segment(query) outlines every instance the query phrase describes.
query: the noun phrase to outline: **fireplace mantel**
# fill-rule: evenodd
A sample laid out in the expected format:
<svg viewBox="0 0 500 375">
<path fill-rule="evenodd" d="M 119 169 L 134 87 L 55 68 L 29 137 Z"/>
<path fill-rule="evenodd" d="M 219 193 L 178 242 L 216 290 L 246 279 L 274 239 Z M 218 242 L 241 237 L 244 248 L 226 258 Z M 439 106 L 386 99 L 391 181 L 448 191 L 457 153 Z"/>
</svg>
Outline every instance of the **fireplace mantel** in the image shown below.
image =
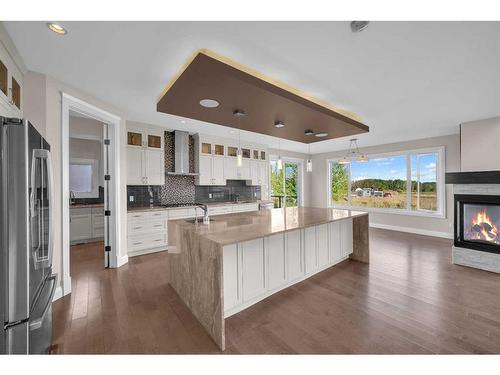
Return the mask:
<svg viewBox="0 0 500 375">
<path fill-rule="evenodd" d="M 477 172 L 451 172 L 445 174 L 445 183 L 448 184 L 500 184 L 500 171 L 479 171 Z"/>
</svg>

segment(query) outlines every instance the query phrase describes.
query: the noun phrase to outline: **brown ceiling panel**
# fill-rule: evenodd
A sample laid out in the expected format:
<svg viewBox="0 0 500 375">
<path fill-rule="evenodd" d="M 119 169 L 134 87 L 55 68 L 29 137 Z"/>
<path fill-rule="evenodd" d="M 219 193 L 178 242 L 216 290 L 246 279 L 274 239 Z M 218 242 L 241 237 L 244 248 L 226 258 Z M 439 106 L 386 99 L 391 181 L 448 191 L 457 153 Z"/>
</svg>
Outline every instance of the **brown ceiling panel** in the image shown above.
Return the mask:
<svg viewBox="0 0 500 375">
<path fill-rule="evenodd" d="M 157 111 L 216 124 L 283 138 L 304 143 L 309 143 L 368 132 L 369 127 L 354 119 L 338 112 L 312 99 L 300 94 L 297 90 L 276 83 L 251 70 L 204 50 L 197 53 L 194 57 L 166 89 L 157 104 Z M 198 103 L 203 99 L 215 99 L 221 104 L 216 108 L 204 108 Z M 324 132 L 328 133 L 328 137 L 320 138 L 303 134 L 308 128 L 317 133 Z M 237 109 L 245 111 L 246 115 L 240 119 L 240 124 L 232 112 Z M 278 129 L 274 127 L 275 121 L 283 121 L 286 127 Z"/>
</svg>

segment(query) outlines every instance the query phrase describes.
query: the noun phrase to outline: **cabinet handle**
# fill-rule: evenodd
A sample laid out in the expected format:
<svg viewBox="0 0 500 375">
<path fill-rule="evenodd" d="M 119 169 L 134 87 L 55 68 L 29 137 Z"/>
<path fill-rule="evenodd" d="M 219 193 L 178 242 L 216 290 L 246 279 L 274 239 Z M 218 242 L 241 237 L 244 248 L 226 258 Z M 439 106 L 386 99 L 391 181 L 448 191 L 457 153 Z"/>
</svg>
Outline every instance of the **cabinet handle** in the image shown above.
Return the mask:
<svg viewBox="0 0 500 375">
<path fill-rule="evenodd" d="M 163 225 L 161 224 L 157 224 L 159 225 L 154 225 L 154 227 L 163 227 Z"/>
<path fill-rule="evenodd" d="M 138 226 L 140 227 L 134 227 L 134 229 L 141 229 L 143 227 Z"/>
<path fill-rule="evenodd" d="M 139 245 L 143 243 L 141 242 L 135 242 L 137 243 L 133 243 L 133 245 Z"/>
<path fill-rule="evenodd" d="M 165 240 L 161 239 L 158 239 L 154 240 L 154 242 L 162 242 Z"/>
</svg>

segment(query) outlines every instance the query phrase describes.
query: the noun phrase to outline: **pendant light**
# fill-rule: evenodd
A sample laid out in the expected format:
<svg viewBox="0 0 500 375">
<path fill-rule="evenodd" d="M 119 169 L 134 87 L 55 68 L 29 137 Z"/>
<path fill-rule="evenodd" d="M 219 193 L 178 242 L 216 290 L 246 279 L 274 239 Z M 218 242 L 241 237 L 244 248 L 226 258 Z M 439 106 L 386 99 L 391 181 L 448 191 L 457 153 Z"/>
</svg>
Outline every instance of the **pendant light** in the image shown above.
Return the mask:
<svg viewBox="0 0 500 375">
<path fill-rule="evenodd" d="M 277 168 L 278 170 L 282 170 L 283 168 L 283 163 L 281 157 L 281 152 L 280 141 L 280 137 L 279 139 L 279 145 L 278 149 L 279 153 L 277 163 Z"/>
<path fill-rule="evenodd" d="M 356 138 L 350 140 L 350 143 L 348 151 L 346 155 L 338 161 L 338 164 L 348 164 L 352 161 L 357 161 L 363 163 L 368 162 L 369 158 L 365 155 L 360 152 L 358 147 L 357 140 Z"/>
<path fill-rule="evenodd" d="M 242 158 L 241 139 L 240 119 L 246 115 L 245 111 L 239 110 L 233 110 L 233 115 L 237 117 L 238 121 L 238 133 L 239 143 L 237 151 L 237 167 L 241 167 L 242 165 Z"/>
<path fill-rule="evenodd" d="M 312 172 L 312 161 L 310 157 L 310 144 L 308 144 L 308 153 L 309 157 L 306 164 L 306 171 L 308 172 Z"/>
</svg>

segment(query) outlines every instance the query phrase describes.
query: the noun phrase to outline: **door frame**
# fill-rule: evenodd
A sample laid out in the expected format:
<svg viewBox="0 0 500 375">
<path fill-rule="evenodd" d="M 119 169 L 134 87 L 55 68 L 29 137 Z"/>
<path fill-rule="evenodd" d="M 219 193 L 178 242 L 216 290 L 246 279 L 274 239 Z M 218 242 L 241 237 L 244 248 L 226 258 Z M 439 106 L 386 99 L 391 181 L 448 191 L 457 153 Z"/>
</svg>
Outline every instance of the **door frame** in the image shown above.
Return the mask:
<svg viewBox="0 0 500 375">
<path fill-rule="evenodd" d="M 108 136 L 110 140 L 109 159 L 109 171 L 111 176 L 109 194 L 109 208 L 112 214 L 109 218 L 111 229 L 109 239 L 109 245 L 111 246 L 110 259 L 110 268 L 116 268 L 128 262 L 127 259 L 120 259 L 119 254 L 121 234 L 120 231 L 121 221 L 120 198 L 120 168 L 119 164 L 120 156 L 120 117 L 110 113 L 61 91 L 62 101 L 61 160 L 62 194 L 62 293 L 63 296 L 71 293 L 70 256 L 70 223 L 69 190 L 69 121 L 70 111 L 76 112 L 104 123 L 108 124 Z"/>
<path fill-rule="evenodd" d="M 283 168 L 285 168 L 285 163 L 287 162 L 296 163 L 298 168 L 297 185 L 298 190 L 297 207 L 304 206 L 304 172 L 303 168 L 304 164 L 304 159 L 297 158 L 291 157 L 285 157 L 281 157 L 283 164 Z M 280 156 L 272 154 L 269 158 L 269 195 L 271 195 L 271 174 L 272 172 L 270 168 L 272 161 L 277 161 Z M 285 173 L 284 176 L 285 179 Z"/>
</svg>

